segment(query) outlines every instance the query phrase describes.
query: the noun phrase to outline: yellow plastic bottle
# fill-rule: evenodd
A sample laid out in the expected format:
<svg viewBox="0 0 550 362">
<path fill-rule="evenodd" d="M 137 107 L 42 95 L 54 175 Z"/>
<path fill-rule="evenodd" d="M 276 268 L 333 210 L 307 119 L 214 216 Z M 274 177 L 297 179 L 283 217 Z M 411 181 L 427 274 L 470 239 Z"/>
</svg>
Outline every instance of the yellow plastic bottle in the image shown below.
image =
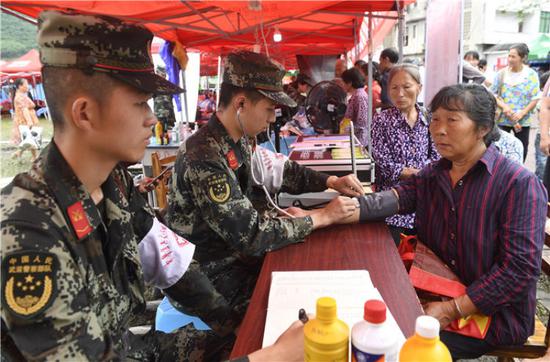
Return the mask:
<svg viewBox="0 0 550 362">
<path fill-rule="evenodd" d="M 162 123 L 161 123 L 158 119 L 154 129 L 155 133 L 155 137 L 156 139 L 157 145 L 162 145 L 164 142 L 163 138 L 163 134 L 164 132 Z"/>
<path fill-rule="evenodd" d="M 350 126 L 351 120 L 350 118 L 345 118 L 340 122 L 339 129 L 339 133 L 342 134 L 349 134 L 350 130 Z"/>
<path fill-rule="evenodd" d="M 337 318 L 337 309 L 335 299 L 328 297 L 322 297 L 317 300 L 316 311 L 316 318 L 308 321 L 304 327 L 304 360 L 307 362 L 329 362 L 348 362 L 349 328 L 346 323 Z"/>
<path fill-rule="evenodd" d="M 421 316 L 417 318 L 415 328 L 415 334 L 404 343 L 399 354 L 399 362 L 452 362 L 452 358 L 450 353 L 446 346 L 440 341 L 439 334 L 439 323 L 437 319 L 429 316 Z"/>
</svg>

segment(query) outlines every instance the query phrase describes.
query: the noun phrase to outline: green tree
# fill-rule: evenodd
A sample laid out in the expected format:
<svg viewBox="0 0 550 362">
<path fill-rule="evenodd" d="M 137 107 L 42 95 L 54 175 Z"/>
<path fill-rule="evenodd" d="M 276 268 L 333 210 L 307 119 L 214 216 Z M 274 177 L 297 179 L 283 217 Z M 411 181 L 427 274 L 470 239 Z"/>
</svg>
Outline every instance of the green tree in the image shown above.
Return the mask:
<svg viewBox="0 0 550 362">
<path fill-rule="evenodd" d="M 0 15 L 0 39 L 1 59 L 11 59 L 16 58 L 24 54 L 33 48 L 37 48 L 36 35 L 36 26 L 20 19 L 2 12 Z"/>
</svg>

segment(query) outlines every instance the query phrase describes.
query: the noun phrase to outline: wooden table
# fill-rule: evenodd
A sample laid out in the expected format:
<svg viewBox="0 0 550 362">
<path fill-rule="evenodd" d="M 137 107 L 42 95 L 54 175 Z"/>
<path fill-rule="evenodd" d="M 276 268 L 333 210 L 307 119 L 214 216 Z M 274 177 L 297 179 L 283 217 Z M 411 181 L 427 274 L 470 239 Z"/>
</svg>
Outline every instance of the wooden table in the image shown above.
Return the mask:
<svg viewBox="0 0 550 362">
<path fill-rule="evenodd" d="M 341 225 L 315 231 L 307 239 L 305 243 L 293 245 L 267 254 L 246 314 L 230 357 L 242 356 L 261 348 L 263 336 L 272 271 L 367 269 L 374 285 L 380 292 L 405 336 L 409 338 L 414 332 L 414 326 L 417 316 L 423 314 L 420 304 L 389 232 L 384 223 L 370 223 L 359 225 Z"/>
</svg>

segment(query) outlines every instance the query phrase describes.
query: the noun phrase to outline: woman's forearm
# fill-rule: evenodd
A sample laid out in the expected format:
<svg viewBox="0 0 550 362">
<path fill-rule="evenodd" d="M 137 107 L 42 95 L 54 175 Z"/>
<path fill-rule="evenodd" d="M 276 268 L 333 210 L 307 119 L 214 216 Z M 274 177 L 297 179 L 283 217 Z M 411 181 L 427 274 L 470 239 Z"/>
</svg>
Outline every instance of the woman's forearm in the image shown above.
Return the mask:
<svg viewBox="0 0 550 362">
<path fill-rule="evenodd" d="M 538 102 L 538 99 L 534 99 L 536 100 L 533 100 L 522 110 L 523 116 L 522 118 L 526 116 L 531 110 L 533 110 Z"/>
<path fill-rule="evenodd" d="M 501 98 L 497 96 L 496 99 L 496 100 L 498 107 L 499 107 L 503 109 L 509 108 L 509 107 Z"/>
</svg>

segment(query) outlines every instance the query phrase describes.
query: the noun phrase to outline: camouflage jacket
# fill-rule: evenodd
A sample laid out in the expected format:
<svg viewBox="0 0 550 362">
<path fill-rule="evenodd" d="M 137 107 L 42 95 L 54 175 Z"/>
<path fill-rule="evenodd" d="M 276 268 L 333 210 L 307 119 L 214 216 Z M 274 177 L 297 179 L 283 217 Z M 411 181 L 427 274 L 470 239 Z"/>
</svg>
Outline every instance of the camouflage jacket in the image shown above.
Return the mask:
<svg viewBox="0 0 550 362">
<path fill-rule="evenodd" d="M 242 141 L 235 143 L 214 114 L 208 124 L 187 140 L 178 153 L 172 182 L 167 219 L 170 227 L 180 235 L 193 241 L 196 246 L 195 257 L 216 288 L 233 306 L 238 315 L 244 315 L 265 253 L 303 240 L 313 229 L 311 218 L 280 218 L 258 210 L 257 198 L 250 171 L 250 151 Z M 328 176 L 303 167 L 292 161 L 286 161 L 284 172 L 284 179 L 281 191 L 297 194 L 304 192 L 325 190 Z"/>
<path fill-rule="evenodd" d="M 154 111 L 156 118 L 169 127 L 173 127 L 175 123 L 175 117 L 172 100 L 172 95 L 158 95 L 154 97 Z"/>
<path fill-rule="evenodd" d="M 133 186 L 131 178 L 122 167 L 116 167 L 103 185 L 104 207 L 98 208 L 52 141 L 33 165 L 28 173 L 19 174 L 1 193 L 2 271 L 2 297 L 1 311 L 3 332 L 8 334 L 19 352 L 28 359 L 67 360 L 83 360 L 124 359 L 135 350 L 143 349 L 143 345 L 127 332 L 129 318 L 133 314 L 142 312 L 145 306 L 142 270 L 137 247 L 152 225 L 152 211 Z M 184 304 L 179 306 L 188 312 L 199 316 L 217 332 L 228 334 L 224 329 L 233 329 L 235 323 L 225 326 L 230 310 L 229 305 L 215 290 L 194 261 L 174 288 L 178 288 Z M 159 351 L 163 346 L 170 349 L 169 354 L 183 356 L 195 343 L 182 334 L 177 338 L 160 338 L 156 333 L 147 337 L 158 350 L 146 353 L 153 358 L 167 351 Z"/>
</svg>

